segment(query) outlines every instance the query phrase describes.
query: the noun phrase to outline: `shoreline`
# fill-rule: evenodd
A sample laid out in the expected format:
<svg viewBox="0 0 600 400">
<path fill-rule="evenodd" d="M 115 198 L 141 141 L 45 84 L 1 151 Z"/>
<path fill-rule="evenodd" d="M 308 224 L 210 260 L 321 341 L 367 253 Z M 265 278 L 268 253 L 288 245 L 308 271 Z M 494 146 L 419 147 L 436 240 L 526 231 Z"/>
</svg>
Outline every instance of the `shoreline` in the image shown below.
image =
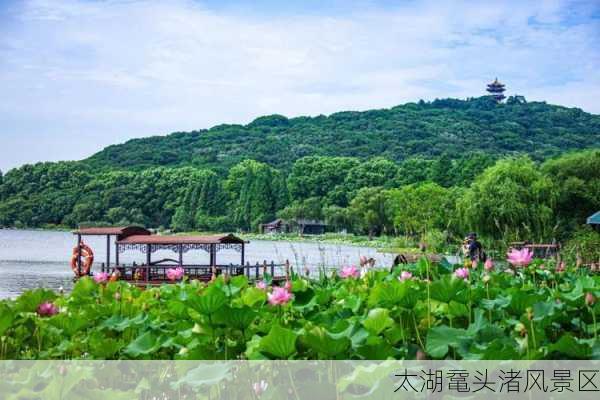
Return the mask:
<svg viewBox="0 0 600 400">
<path fill-rule="evenodd" d="M 169 236 L 202 235 L 215 235 L 232 233 L 245 240 L 270 241 L 277 242 L 308 243 L 351 246 L 356 247 L 365 247 L 375 249 L 381 253 L 419 252 L 418 248 L 398 246 L 397 238 L 388 236 L 376 237 L 370 240 L 365 236 L 350 234 L 327 233 L 320 235 L 309 235 L 301 236 L 297 234 L 270 234 L 227 232 L 195 231 L 173 232 L 169 230 L 159 230 L 155 228 L 148 229 L 160 235 Z M 0 227 L 1 230 L 52 232 L 72 232 L 75 228 L 60 226 L 53 226 L 51 227 Z"/>
</svg>

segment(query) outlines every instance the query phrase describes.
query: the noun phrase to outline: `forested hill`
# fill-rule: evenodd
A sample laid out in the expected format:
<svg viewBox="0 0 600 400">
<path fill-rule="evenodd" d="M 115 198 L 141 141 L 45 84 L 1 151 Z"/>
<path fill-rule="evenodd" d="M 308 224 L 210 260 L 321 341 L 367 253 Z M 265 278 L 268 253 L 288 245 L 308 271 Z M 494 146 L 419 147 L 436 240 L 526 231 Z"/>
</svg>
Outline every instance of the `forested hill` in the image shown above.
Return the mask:
<svg viewBox="0 0 600 400">
<path fill-rule="evenodd" d="M 453 158 L 475 151 L 480 151 L 497 157 L 517 153 L 526 153 L 539 160 L 570 150 L 596 146 L 600 143 L 600 116 L 587 113 L 579 109 L 546 104 L 542 102 L 527 102 L 521 97 L 510 97 L 505 104 L 497 104 L 487 96 L 468 100 L 448 99 L 406 104 L 387 109 L 358 112 L 341 112 L 326 116 L 288 118 L 278 115 L 260 117 L 247 125 L 219 125 L 207 130 L 174 133 L 170 135 L 131 140 L 123 144 L 110 146 L 89 158 L 86 163 L 100 169 L 113 168 L 140 169 L 152 166 L 191 165 L 225 171 L 245 159 L 254 159 L 278 168 L 288 169 L 296 159 L 310 155 L 368 157 L 380 156 L 397 162 L 417 155 L 432 159 L 444 153 Z"/>
</svg>

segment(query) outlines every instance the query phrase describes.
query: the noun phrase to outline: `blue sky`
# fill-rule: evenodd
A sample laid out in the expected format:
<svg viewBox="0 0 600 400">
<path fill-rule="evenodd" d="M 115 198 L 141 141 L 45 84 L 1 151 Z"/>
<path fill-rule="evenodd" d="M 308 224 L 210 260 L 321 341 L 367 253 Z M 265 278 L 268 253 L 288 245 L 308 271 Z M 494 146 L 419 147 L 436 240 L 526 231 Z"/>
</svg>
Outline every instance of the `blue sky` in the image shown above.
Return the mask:
<svg viewBox="0 0 600 400">
<path fill-rule="evenodd" d="M 507 85 L 508 94 L 522 94 L 529 100 L 543 100 L 600 114 L 600 1 L 505 1 L 499 2 L 421 1 L 211 1 L 174 0 L 158 1 L 28 0 L 0 2 L 0 169 L 4 171 L 28 162 L 85 158 L 108 145 L 134 138 L 210 127 L 220 123 L 246 123 L 261 115 L 277 113 L 289 116 L 327 114 L 338 111 L 388 107 L 411 101 L 449 97 L 465 98 L 484 94 L 485 84 L 496 76 Z"/>
</svg>

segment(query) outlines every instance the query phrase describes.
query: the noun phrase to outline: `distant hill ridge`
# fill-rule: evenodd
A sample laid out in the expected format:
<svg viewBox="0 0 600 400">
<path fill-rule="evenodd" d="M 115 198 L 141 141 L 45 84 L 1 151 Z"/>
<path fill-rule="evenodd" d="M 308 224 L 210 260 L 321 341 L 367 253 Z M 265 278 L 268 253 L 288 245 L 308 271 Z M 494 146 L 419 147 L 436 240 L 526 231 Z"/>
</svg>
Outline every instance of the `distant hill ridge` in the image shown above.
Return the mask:
<svg viewBox="0 0 600 400">
<path fill-rule="evenodd" d="M 409 103 L 391 108 L 358 112 L 354 111 L 339 112 L 326 116 L 286 118 L 280 115 L 263 116 L 246 125 L 221 124 L 207 130 L 173 133 L 169 135 L 130 140 L 125 143 L 107 147 L 83 162 L 98 168 L 141 169 L 153 166 L 172 166 L 191 165 L 224 171 L 246 158 L 258 160 L 278 168 L 288 169 L 296 159 L 309 155 L 346 156 L 365 158 L 379 156 L 398 161 L 417 156 L 432 158 L 445 154 L 453 159 L 469 152 L 480 151 L 498 156 L 519 153 L 529 154 L 535 159 L 543 159 L 566 151 L 596 146 L 600 143 L 600 116 L 587 113 L 577 108 L 570 108 L 538 102 L 527 102 L 521 97 L 509 97 L 505 103 L 498 104 L 488 96 L 465 100 L 444 99 L 427 102 Z"/>
</svg>

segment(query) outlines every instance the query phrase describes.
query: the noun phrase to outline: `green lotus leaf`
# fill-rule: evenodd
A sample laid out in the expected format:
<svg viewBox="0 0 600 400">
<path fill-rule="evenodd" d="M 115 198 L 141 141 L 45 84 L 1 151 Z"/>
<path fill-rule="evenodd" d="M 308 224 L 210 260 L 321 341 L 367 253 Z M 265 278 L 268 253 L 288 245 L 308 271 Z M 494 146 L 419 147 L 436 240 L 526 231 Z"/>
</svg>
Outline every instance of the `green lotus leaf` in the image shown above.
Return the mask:
<svg viewBox="0 0 600 400">
<path fill-rule="evenodd" d="M 141 355 L 147 355 L 152 353 L 160 347 L 160 343 L 156 334 L 150 331 L 147 331 L 139 336 L 124 349 L 124 352 L 130 356 L 135 358 Z"/>
<path fill-rule="evenodd" d="M 0 336 L 3 336 L 4 332 L 10 327 L 13 322 L 15 318 L 15 313 L 12 308 L 5 304 L 0 303 Z"/>
<path fill-rule="evenodd" d="M 370 310 L 366 318 L 362 323 L 365 328 L 371 333 L 375 335 L 379 335 L 383 331 L 393 325 L 394 321 L 389 315 L 389 310 L 382 308 L 377 308 Z"/>
<path fill-rule="evenodd" d="M 447 326 L 440 326 L 429 329 L 426 339 L 426 350 L 428 354 L 434 358 L 441 358 L 445 357 L 449 350 L 449 347 L 458 347 L 463 340 L 470 338 L 466 330 L 457 328 L 451 328 Z"/>
<path fill-rule="evenodd" d="M 264 304 L 267 298 L 265 291 L 254 287 L 246 288 L 242 293 L 241 298 L 243 303 L 247 306 L 251 307 L 255 307 Z"/>
<path fill-rule="evenodd" d="M 249 307 L 245 306 L 240 308 L 231 308 L 227 306 L 221 308 L 215 316 L 215 322 L 222 323 L 225 325 L 238 329 L 245 329 L 252 324 L 252 322 L 257 318 L 257 313 Z"/>
<path fill-rule="evenodd" d="M 430 286 L 430 294 L 433 299 L 443 302 L 448 303 L 452 300 L 459 301 L 459 293 L 466 288 L 466 283 L 461 279 L 457 279 L 450 275 L 446 275 L 441 277 L 437 280 L 432 282 Z"/>
<path fill-rule="evenodd" d="M 550 355 L 555 354 L 559 354 L 568 359 L 591 359 L 593 352 L 593 338 L 591 342 L 575 338 L 571 333 L 564 333 L 557 342 L 548 346 L 548 351 Z"/>
<path fill-rule="evenodd" d="M 211 285 L 199 295 L 191 297 L 188 301 L 193 308 L 199 312 L 206 315 L 214 314 L 217 311 L 227 303 L 227 297 L 223 291 L 216 286 Z"/>
<path fill-rule="evenodd" d="M 273 325 L 268 335 L 265 336 L 261 339 L 259 348 L 261 352 L 265 353 L 278 359 L 286 359 L 296 352 L 296 346 L 297 334 L 293 331 L 282 327 L 278 325 Z"/>
<path fill-rule="evenodd" d="M 351 341 L 346 337 L 340 337 L 334 338 L 325 328 L 319 327 L 314 327 L 300 337 L 300 342 L 317 353 L 332 358 L 346 351 L 350 347 Z"/>
</svg>

